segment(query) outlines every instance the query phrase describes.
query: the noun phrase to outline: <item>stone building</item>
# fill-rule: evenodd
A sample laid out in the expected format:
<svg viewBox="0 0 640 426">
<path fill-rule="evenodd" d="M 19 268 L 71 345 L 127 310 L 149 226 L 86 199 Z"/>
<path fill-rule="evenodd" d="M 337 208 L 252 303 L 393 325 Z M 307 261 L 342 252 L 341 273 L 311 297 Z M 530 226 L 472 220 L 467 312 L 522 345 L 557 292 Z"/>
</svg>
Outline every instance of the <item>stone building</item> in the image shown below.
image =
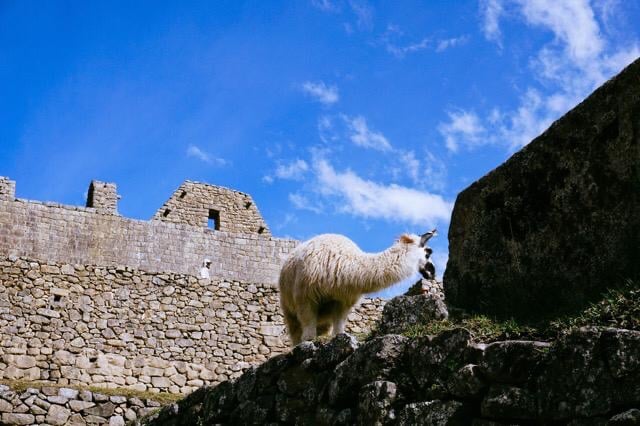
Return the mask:
<svg viewBox="0 0 640 426">
<path fill-rule="evenodd" d="M 67 386 L 92 385 L 115 388 L 125 387 L 141 391 L 187 393 L 204 384 L 214 384 L 237 376 L 244 370 L 288 349 L 287 337 L 279 310 L 277 279 L 281 263 L 298 242 L 273 237 L 252 198 L 247 194 L 207 184 L 185 181 L 148 222 L 121 217 L 117 211 L 118 196 L 116 184 L 92 181 L 85 207 L 26 200 L 15 197 L 15 182 L 0 177 L 0 380 L 40 380 Z M 365 334 L 380 313 L 383 303 L 378 299 L 366 299 L 352 314 L 349 331 Z M 204 258 L 211 259 L 210 278 L 198 278 Z"/>
</svg>

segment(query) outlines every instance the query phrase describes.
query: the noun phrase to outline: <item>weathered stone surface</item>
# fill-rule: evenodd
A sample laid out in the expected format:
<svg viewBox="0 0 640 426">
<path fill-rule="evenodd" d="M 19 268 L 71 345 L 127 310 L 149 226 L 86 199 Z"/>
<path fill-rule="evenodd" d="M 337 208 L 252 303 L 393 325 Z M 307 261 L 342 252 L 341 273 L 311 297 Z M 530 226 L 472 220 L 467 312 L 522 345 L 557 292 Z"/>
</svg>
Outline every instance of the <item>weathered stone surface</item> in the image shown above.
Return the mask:
<svg viewBox="0 0 640 426">
<path fill-rule="evenodd" d="M 421 426 L 450 425 L 452 426 L 468 424 L 469 414 L 469 410 L 465 407 L 463 403 L 455 401 L 440 401 L 436 400 L 409 404 L 403 408 L 398 417 L 398 426 Z"/>
<path fill-rule="evenodd" d="M 517 318 L 538 318 L 578 309 L 610 287 L 621 284 L 628 278 L 640 284 L 640 168 L 640 83 L 640 60 L 636 60 L 616 77 L 605 84 L 505 163 L 460 193 L 454 207 L 449 233 L 449 262 L 443 279 L 447 303 L 466 310 Z"/>
<path fill-rule="evenodd" d="M 382 317 L 378 325 L 377 333 L 384 334 L 401 333 L 411 326 L 421 324 L 425 324 L 434 320 L 443 320 L 448 318 L 448 312 L 445 304 L 443 300 L 435 296 L 428 294 L 421 294 L 413 296 L 397 296 L 390 300 L 384 307 Z"/>
<path fill-rule="evenodd" d="M 100 403 L 93 407 L 87 408 L 82 411 L 87 414 L 88 414 L 107 418 L 114 414 L 115 409 L 115 405 L 109 401 L 110 402 Z"/>
<path fill-rule="evenodd" d="M 594 417 L 610 413 L 614 407 L 633 406 L 640 403 L 640 367 L 640 332 L 636 331 L 600 328 L 596 329 L 584 328 L 569 334 L 552 347 L 547 358 L 541 366 L 534 384 L 537 394 L 540 415 L 545 419 L 558 420 L 579 417 Z"/>
<path fill-rule="evenodd" d="M 76 412 L 80 412 L 88 408 L 95 406 L 95 403 L 86 401 L 76 400 L 72 400 L 70 401 L 69 402 L 69 406 L 72 410 Z"/>
<path fill-rule="evenodd" d="M 638 365 L 640 331 L 601 328 L 576 330 L 549 346 L 539 342 L 509 341 L 488 345 L 473 342 L 470 333 L 463 329 L 450 330 L 433 337 L 410 339 L 395 335 L 377 337 L 363 344 L 350 354 L 344 355 L 346 336 L 339 336 L 326 343 L 305 342 L 289 353 L 274 358 L 259 367 L 250 369 L 237 380 L 211 388 L 201 388 L 185 399 L 162 410 L 150 418 L 141 420 L 140 424 L 160 426 L 178 425 L 198 422 L 205 424 L 283 423 L 288 424 L 470 424 L 488 426 L 503 424 L 556 424 L 579 425 L 604 424 L 616 414 L 621 421 L 635 417 L 635 411 L 620 413 L 622 407 L 640 406 L 640 369 Z M 336 365 L 319 368 L 316 359 L 320 353 L 326 354 L 329 347 L 346 357 Z M 481 361 L 485 363 L 485 375 L 480 366 Z"/>
<path fill-rule="evenodd" d="M 469 349 L 472 342 L 470 333 L 466 330 L 460 328 L 445 332 L 433 338 L 426 337 L 415 339 L 408 343 L 408 347 L 403 355 L 401 373 L 396 382 L 404 389 L 414 392 L 419 389 L 424 399 L 438 399 L 446 397 L 452 392 L 449 388 L 455 383 L 452 379 L 463 366 L 476 361 L 472 356 L 474 352 Z"/>
<path fill-rule="evenodd" d="M 473 364 L 467 364 L 459 369 L 457 372 L 452 375 L 447 387 L 453 396 L 464 399 L 468 398 L 477 397 L 487 387 L 486 382 L 482 379 L 482 375 L 478 366 Z"/>
<path fill-rule="evenodd" d="M 360 391 L 359 396 L 358 412 L 360 413 L 358 420 L 358 424 L 363 425 L 382 425 L 395 419 L 395 413 L 391 405 L 396 401 L 397 393 L 397 387 L 395 383 L 387 381 L 377 381 L 364 386 Z"/>
<path fill-rule="evenodd" d="M 481 409 L 481 414 L 486 417 L 496 419 L 531 420 L 537 418 L 537 411 L 535 395 L 525 389 L 503 385 L 497 385 L 490 388 L 488 393 L 482 402 Z"/>
<path fill-rule="evenodd" d="M 71 414 L 71 411 L 59 405 L 52 404 L 49 409 L 46 418 L 47 423 L 54 425 L 65 425 Z"/>
<path fill-rule="evenodd" d="M 391 373 L 397 358 L 402 354 L 407 338 L 399 335 L 386 335 L 372 340 L 359 347 L 355 352 L 336 367 L 333 380 L 329 384 L 329 401 L 333 404 L 351 397 L 362 385 L 379 380 L 391 379 Z M 358 371 L 357 376 L 352 373 Z"/>
<path fill-rule="evenodd" d="M 0 379 L 15 380 L 44 380 L 66 386 L 70 384 L 103 384 L 107 387 L 125 386 L 138 391 L 159 390 L 174 393 L 187 393 L 202 385 L 211 385 L 240 375 L 243 370 L 289 349 L 282 317 L 279 313 L 277 289 L 270 283 L 252 284 L 215 278 L 200 280 L 190 275 L 153 273 L 127 268 L 113 268 L 88 265 L 74 265 L 73 270 L 66 268 L 67 274 L 50 275 L 58 289 L 49 293 L 50 283 L 43 280 L 30 289 L 12 297 L 12 310 L 20 314 L 10 320 L 4 319 L 3 303 L 0 299 L 0 337 L 3 353 L 0 363 Z M 41 261 L 19 258 L 4 263 L 0 255 L 0 297 L 9 289 L 21 287 L 24 274 L 40 276 Z M 365 332 L 371 328 L 381 313 L 384 302 L 380 299 L 365 299 L 354 309 L 352 321 L 347 322 L 347 330 Z M 329 351 L 335 358 L 321 358 L 317 365 L 337 363 L 353 350 L 348 342 L 343 342 L 345 353 Z M 34 315 L 34 311 L 49 306 L 55 306 L 57 318 Z M 155 277 L 173 288 L 169 298 L 151 282 Z M 65 288 L 64 306 L 55 301 L 55 295 Z M 58 387 L 49 395 L 73 400 L 73 395 L 58 395 Z M 217 310 L 228 313 L 223 319 L 209 314 Z M 135 330 L 125 330 L 124 325 L 139 324 Z M 63 269 L 52 262 L 48 266 Z M 126 290 L 127 298 L 119 297 Z M 261 339 L 270 339 L 266 346 Z M 35 316 L 47 321 L 34 320 Z"/>
<path fill-rule="evenodd" d="M 489 344 L 485 347 L 479 366 L 483 375 L 492 381 L 507 383 L 517 383 L 524 382 L 536 368 L 538 364 L 549 350 L 550 344 L 545 342 L 529 341 L 502 341 Z"/>
<path fill-rule="evenodd" d="M 29 425 L 35 422 L 35 418 L 32 414 L 18 413 L 3 413 L 1 418 L 2 420 L 2 424 L 11 425 Z"/>
<path fill-rule="evenodd" d="M 609 425 L 622 426 L 640 425 L 640 409 L 631 409 L 624 412 L 615 415 L 609 419 L 608 423 Z"/>
</svg>

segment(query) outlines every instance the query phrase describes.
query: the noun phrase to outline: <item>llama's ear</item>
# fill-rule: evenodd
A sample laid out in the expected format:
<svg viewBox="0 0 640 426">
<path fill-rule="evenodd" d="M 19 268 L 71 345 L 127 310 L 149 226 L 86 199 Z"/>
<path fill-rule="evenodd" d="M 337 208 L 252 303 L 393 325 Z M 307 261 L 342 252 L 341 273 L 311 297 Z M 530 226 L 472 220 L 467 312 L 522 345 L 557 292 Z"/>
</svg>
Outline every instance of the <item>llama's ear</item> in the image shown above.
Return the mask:
<svg viewBox="0 0 640 426">
<path fill-rule="evenodd" d="M 422 235 L 421 236 L 420 243 L 420 247 L 424 247 L 430 238 L 437 235 L 437 231 L 438 230 L 434 229 L 433 230 Z"/>
<path fill-rule="evenodd" d="M 406 234 L 404 234 L 400 236 L 399 241 L 405 244 L 414 244 L 415 242 L 411 237 Z"/>
</svg>

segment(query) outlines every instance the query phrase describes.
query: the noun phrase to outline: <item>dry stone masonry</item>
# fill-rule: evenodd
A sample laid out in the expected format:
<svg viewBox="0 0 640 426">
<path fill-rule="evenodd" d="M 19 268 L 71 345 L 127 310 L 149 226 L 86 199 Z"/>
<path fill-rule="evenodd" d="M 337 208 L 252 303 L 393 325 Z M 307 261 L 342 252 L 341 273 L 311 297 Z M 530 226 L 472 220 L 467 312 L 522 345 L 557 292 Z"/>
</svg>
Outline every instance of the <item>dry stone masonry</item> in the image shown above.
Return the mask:
<svg viewBox="0 0 640 426">
<path fill-rule="evenodd" d="M 257 234 L 270 237 L 270 232 L 265 222 L 259 212 L 252 197 L 248 194 L 221 187 L 189 181 L 185 181 L 174 193 L 171 197 L 155 214 L 154 219 L 165 222 L 186 224 L 198 227 L 209 227 L 216 230 L 242 234 Z"/>
<path fill-rule="evenodd" d="M 123 426 L 128 422 L 132 422 L 150 412 L 158 409 L 162 404 L 154 400 L 105 394 L 88 390 L 82 390 L 60 387 L 35 385 L 22 391 L 16 391 L 5 385 L 0 385 L 0 425 L 21 425 L 44 424 L 54 426 L 66 425 L 71 426 L 83 426 L 87 424 L 117 426 Z"/>
<path fill-rule="evenodd" d="M 124 265 L 151 272 L 174 272 L 197 275 L 204 259 L 212 259 L 210 275 L 226 279 L 254 282 L 276 282 L 282 260 L 297 244 L 295 240 L 272 238 L 250 196 L 215 186 L 186 181 L 166 204 L 171 211 L 166 217 L 161 214 L 150 221 L 133 220 L 117 215 L 115 185 L 92 181 L 87 207 L 68 206 L 55 203 L 33 201 L 15 198 L 15 182 L 0 177 L 0 255 L 22 256 L 38 260 L 91 265 Z M 207 227 L 208 215 L 211 210 L 217 211 L 219 229 Z"/>
<path fill-rule="evenodd" d="M 238 377 L 244 370 L 290 349 L 280 312 L 276 281 L 282 261 L 298 241 L 273 238 L 250 195 L 198 182 L 185 181 L 150 221 L 131 220 L 117 214 L 118 193 L 115 184 L 91 181 L 85 208 L 15 198 L 15 182 L 0 176 L 0 383 L 35 382 L 33 387 L 19 394 L 7 387 L 0 388 L 0 424 L 121 424 L 138 416 L 151 405 L 116 397 L 117 402 L 94 393 L 93 400 L 68 395 L 88 386 L 144 392 L 188 393 L 204 385 L 213 385 Z M 356 334 L 367 334 L 384 306 L 382 299 L 365 299 L 350 316 L 349 331 Z M 210 278 L 198 278 L 204 258 L 211 259 Z M 64 386 L 64 391 L 47 385 Z"/>
<path fill-rule="evenodd" d="M 273 285 L 216 279 L 199 279 L 190 275 L 167 273 L 149 273 L 126 267 L 103 267 L 39 262 L 22 258 L 0 261 L 0 380 L 42 380 L 64 385 L 97 385 L 110 388 L 124 387 L 139 391 L 188 393 L 200 386 L 214 384 L 237 376 L 248 367 L 265 361 L 270 357 L 288 350 L 288 341 L 280 312 L 277 288 Z M 367 333 L 380 313 L 384 302 L 379 299 L 366 299 L 351 315 L 349 329 L 353 333 Z"/>
</svg>

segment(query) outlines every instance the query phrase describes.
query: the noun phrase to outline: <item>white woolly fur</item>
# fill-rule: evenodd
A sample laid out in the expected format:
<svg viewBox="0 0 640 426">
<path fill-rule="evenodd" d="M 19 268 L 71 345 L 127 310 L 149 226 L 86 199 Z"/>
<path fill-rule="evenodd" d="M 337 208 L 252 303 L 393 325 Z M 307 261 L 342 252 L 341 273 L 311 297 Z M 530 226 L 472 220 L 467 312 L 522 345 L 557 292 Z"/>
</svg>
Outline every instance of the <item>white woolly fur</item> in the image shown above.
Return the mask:
<svg viewBox="0 0 640 426">
<path fill-rule="evenodd" d="M 374 292 L 388 287 L 414 274 L 425 257 L 424 248 L 420 246 L 420 236 L 403 234 L 389 249 L 379 253 L 365 253 L 349 239 L 341 235 L 333 234 L 324 234 L 315 237 L 301 244 L 292 252 L 283 265 L 279 280 L 281 306 L 292 344 L 296 345 L 302 340 L 310 340 L 332 329 L 333 336 L 343 332 L 346 318 L 350 310 L 358 301 L 362 294 Z"/>
</svg>

